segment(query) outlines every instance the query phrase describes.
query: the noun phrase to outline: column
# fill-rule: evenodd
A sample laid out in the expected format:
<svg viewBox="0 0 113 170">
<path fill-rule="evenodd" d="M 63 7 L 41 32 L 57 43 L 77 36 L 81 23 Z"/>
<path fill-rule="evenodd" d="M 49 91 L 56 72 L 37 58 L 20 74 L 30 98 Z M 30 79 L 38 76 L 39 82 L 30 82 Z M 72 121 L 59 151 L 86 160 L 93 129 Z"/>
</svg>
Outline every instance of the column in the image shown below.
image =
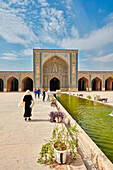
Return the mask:
<svg viewBox="0 0 113 170">
<path fill-rule="evenodd" d="M 70 52 L 70 91 L 72 87 L 72 54 Z"/>
<path fill-rule="evenodd" d="M 91 84 L 91 75 L 89 75 L 89 91 L 92 91 Z"/>
<path fill-rule="evenodd" d="M 4 76 L 4 92 L 6 92 L 7 91 L 6 86 L 6 76 Z"/>
<path fill-rule="evenodd" d="M 33 54 L 33 80 L 34 78 L 33 83 L 33 88 L 35 89 L 36 88 L 35 83 L 35 51 Z"/>
<path fill-rule="evenodd" d="M 105 91 L 105 76 L 103 74 L 103 82 L 102 91 Z"/>
<path fill-rule="evenodd" d="M 42 88 L 42 56 L 40 51 L 40 88 Z"/>
<path fill-rule="evenodd" d="M 19 76 L 19 92 L 21 92 L 21 76 Z"/>
<path fill-rule="evenodd" d="M 78 53 L 76 53 L 76 91 L 78 91 Z"/>
</svg>

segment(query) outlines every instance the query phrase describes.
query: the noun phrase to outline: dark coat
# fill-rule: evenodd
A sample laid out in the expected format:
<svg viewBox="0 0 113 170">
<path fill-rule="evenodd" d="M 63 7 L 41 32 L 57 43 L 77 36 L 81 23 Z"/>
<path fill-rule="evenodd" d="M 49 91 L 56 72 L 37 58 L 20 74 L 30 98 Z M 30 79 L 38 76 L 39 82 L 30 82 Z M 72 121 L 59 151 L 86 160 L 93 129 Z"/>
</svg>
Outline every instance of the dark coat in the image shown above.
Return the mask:
<svg viewBox="0 0 113 170">
<path fill-rule="evenodd" d="M 32 102 L 32 100 L 33 100 L 31 95 L 25 95 L 23 99 L 23 100 L 25 103 L 25 110 L 24 117 L 30 117 L 31 115 L 31 110 L 30 106 Z"/>
</svg>

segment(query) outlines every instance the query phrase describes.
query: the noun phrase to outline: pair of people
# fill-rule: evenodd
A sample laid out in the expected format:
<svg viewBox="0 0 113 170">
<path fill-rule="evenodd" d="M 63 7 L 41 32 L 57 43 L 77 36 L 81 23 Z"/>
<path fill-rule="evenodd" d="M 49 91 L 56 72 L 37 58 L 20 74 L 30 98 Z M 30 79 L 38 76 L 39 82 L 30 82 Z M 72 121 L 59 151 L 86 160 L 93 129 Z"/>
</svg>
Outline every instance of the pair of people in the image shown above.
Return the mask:
<svg viewBox="0 0 113 170">
<path fill-rule="evenodd" d="M 43 101 L 45 101 L 45 98 L 46 94 L 45 90 L 43 90 Z M 50 99 L 49 100 L 50 92 L 50 91 L 49 88 L 47 92 L 48 96 L 47 100 L 49 101 Z"/>
<path fill-rule="evenodd" d="M 39 88 L 34 90 L 35 97 L 35 99 L 38 93 L 38 98 L 40 98 L 41 90 Z"/>
</svg>

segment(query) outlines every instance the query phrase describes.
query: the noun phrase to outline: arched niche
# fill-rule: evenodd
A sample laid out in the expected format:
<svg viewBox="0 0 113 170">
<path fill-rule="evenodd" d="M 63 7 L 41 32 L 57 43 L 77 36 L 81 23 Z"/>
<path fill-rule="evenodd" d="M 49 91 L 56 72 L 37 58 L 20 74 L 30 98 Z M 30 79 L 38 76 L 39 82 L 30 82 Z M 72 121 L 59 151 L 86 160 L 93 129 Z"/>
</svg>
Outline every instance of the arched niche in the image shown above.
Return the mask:
<svg viewBox="0 0 113 170">
<path fill-rule="evenodd" d="M 110 77 L 106 79 L 105 82 L 105 90 L 108 91 L 106 90 L 112 91 L 113 89 L 113 78 L 111 77 Z"/>
<path fill-rule="evenodd" d="M 88 88 L 88 79 L 87 79 L 84 77 L 83 77 L 79 79 L 78 82 L 78 90 L 81 91 L 86 91 L 86 88 Z"/>
<path fill-rule="evenodd" d="M 12 76 L 13 77 L 10 77 L 7 81 L 7 91 L 18 91 L 18 83 L 19 85 L 18 79 Z"/>
<path fill-rule="evenodd" d="M 96 77 L 92 80 L 92 91 L 101 91 L 102 89 L 102 80 L 100 78 Z"/>
<path fill-rule="evenodd" d="M 4 84 L 3 86 L 3 81 L 0 77 L 0 92 L 2 92 L 4 87 L 3 88 Z"/>
<path fill-rule="evenodd" d="M 33 91 L 33 80 L 31 78 L 27 77 L 26 77 L 22 80 L 21 85 L 21 91 L 25 91 L 28 90 Z"/>
<path fill-rule="evenodd" d="M 68 88 L 68 64 L 64 60 L 57 56 L 54 56 L 52 57 L 44 63 L 43 68 L 43 88 L 50 88 L 50 83 L 51 77 L 55 77 L 57 78 L 58 76 L 60 81 L 61 79 L 60 84 L 60 88 Z"/>
</svg>

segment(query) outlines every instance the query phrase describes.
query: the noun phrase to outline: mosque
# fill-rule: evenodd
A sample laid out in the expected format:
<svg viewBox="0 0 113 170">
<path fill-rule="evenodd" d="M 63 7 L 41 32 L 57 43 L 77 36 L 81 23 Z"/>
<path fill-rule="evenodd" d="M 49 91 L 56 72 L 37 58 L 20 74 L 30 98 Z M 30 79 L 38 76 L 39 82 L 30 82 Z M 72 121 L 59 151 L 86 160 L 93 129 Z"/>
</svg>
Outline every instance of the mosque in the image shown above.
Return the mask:
<svg viewBox="0 0 113 170">
<path fill-rule="evenodd" d="M 0 91 L 3 92 L 17 91 L 22 92 L 20 91 L 25 91 L 28 89 L 32 91 L 36 88 L 45 89 L 45 90 L 49 89 L 52 91 L 60 90 L 63 91 L 108 91 L 106 90 L 112 91 L 113 89 L 113 71 L 78 71 L 78 50 L 64 49 L 33 49 L 33 71 L 0 71 Z"/>
</svg>

